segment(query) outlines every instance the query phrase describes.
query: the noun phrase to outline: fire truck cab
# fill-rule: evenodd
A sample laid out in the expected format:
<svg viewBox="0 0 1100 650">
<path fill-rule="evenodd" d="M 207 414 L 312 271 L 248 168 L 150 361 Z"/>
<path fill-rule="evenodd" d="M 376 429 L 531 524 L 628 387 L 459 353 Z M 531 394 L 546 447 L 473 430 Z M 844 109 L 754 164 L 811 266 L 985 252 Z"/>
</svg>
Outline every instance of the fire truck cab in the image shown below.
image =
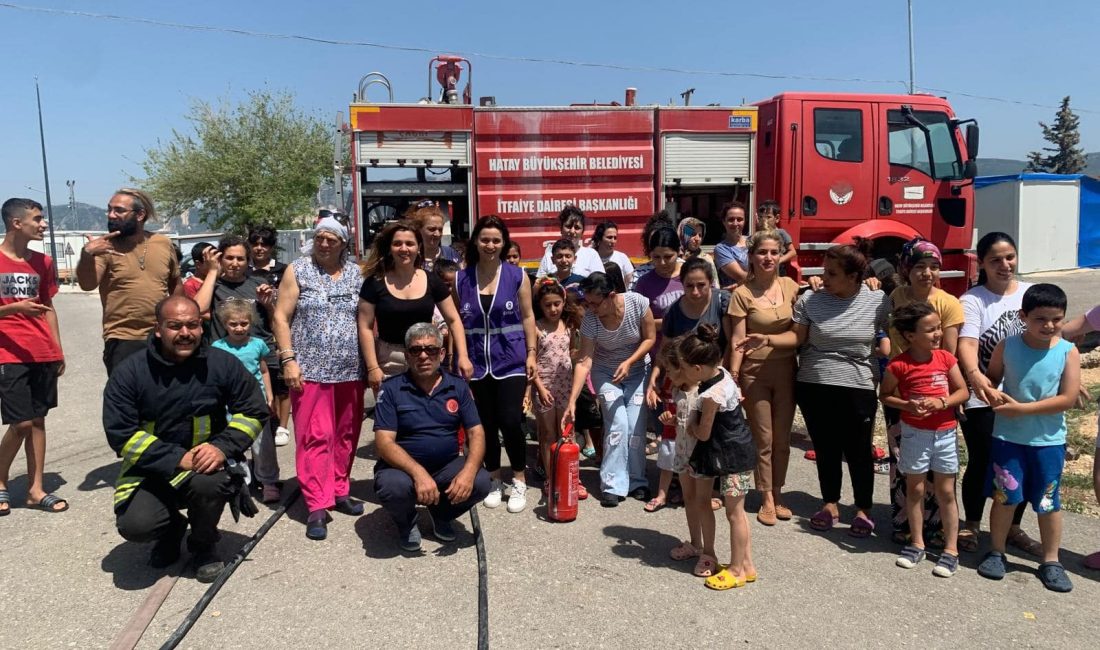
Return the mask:
<svg viewBox="0 0 1100 650">
<path fill-rule="evenodd" d="M 821 252 L 836 243 L 850 243 L 855 236 L 873 239 L 876 257 L 891 258 L 905 241 L 919 235 L 937 244 L 945 255 L 941 280 L 944 288 L 959 295 L 976 275 L 976 260 L 972 254 L 974 199 L 972 180 L 976 172 L 978 129 L 976 123 L 957 120 L 946 99 L 924 95 L 868 95 L 809 93 L 784 93 L 757 104 L 760 116 L 758 182 L 759 196 L 777 199 L 786 215 L 782 224 L 798 245 L 797 270 L 802 276 L 821 273 Z M 965 139 L 959 126 L 969 122 Z"/>
<path fill-rule="evenodd" d="M 640 232 L 647 218 L 662 209 L 678 220 L 691 215 L 707 223 L 706 244 L 722 239 L 720 207 L 735 199 L 751 207 L 767 198 L 778 200 L 785 215 L 779 225 L 790 233 L 799 253 L 789 268 L 797 278 L 820 273 L 822 252 L 834 243 L 851 243 L 853 236 L 873 239 L 877 254 L 889 257 L 906 240 L 921 234 L 944 250 L 944 287 L 960 294 L 976 274 L 976 261 L 968 251 L 973 241 L 973 187 L 978 130 L 972 122 L 962 135 L 961 125 L 945 99 L 924 95 L 879 95 L 824 93 L 784 93 L 751 106 L 636 106 L 633 89 L 627 89 L 624 103 L 539 107 L 497 106 L 494 97 L 482 97 L 474 107 L 469 82 L 459 97 L 458 80 L 472 71 L 468 60 L 444 55 L 429 62 L 428 95 L 416 103 L 395 103 L 389 83 L 379 72 L 365 76 L 349 112 L 355 242 L 359 254 L 385 221 L 399 217 L 413 201 L 434 200 L 451 216 L 451 236 L 463 236 L 481 215 L 496 214 L 505 219 L 526 260 L 540 258 L 544 247 L 559 237 L 557 214 L 570 203 L 585 211 L 591 226 L 608 218 L 619 225 L 619 248 L 632 255 L 641 254 Z M 365 90 L 374 83 L 389 89 L 389 102 L 369 102 Z"/>
</svg>

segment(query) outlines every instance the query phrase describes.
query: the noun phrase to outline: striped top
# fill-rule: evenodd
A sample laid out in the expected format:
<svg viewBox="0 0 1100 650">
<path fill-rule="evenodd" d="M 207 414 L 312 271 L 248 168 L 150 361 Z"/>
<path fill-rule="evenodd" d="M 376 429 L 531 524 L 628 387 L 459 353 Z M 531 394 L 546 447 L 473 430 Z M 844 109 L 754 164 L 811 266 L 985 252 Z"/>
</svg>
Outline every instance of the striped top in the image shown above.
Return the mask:
<svg viewBox="0 0 1100 650">
<path fill-rule="evenodd" d="M 841 299 L 825 291 L 807 292 L 794 304 L 793 321 L 808 328 L 808 335 L 800 351 L 800 364 L 797 380 L 808 383 L 833 385 L 874 390 L 878 365 L 873 360 L 875 333 L 887 326 L 889 302 L 883 291 L 872 291 L 861 283 L 859 292 L 850 298 Z"/>
<path fill-rule="evenodd" d="M 624 315 L 621 323 L 617 329 L 609 330 L 603 326 L 595 312 L 591 310 L 586 311 L 580 330 L 582 336 L 595 340 L 596 344 L 593 356 L 593 367 L 614 372 L 613 371 L 636 351 L 641 341 L 641 324 L 649 307 L 649 300 L 643 295 L 631 292 L 620 294 L 624 300 Z M 633 369 L 639 363 L 649 364 L 648 353 Z"/>
</svg>

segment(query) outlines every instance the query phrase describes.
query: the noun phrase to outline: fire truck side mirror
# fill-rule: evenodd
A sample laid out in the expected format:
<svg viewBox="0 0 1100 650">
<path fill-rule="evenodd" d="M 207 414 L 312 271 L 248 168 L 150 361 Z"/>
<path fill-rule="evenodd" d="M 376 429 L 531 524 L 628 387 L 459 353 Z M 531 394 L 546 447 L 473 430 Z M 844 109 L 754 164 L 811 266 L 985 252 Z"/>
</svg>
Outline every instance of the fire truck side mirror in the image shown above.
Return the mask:
<svg viewBox="0 0 1100 650">
<path fill-rule="evenodd" d="M 966 133 L 966 141 L 968 158 L 972 161 L 978 157 L 979 143 L 979 127 L 976 123 L 967 124 Z"/>
<path fill-rule="evenodd" d="M 976 177 L 978 172 L 978 166 L 976 160 L 972 159 L 964 163 L 963 176 L 966 179 L 972 179 Z"/>
</svg>

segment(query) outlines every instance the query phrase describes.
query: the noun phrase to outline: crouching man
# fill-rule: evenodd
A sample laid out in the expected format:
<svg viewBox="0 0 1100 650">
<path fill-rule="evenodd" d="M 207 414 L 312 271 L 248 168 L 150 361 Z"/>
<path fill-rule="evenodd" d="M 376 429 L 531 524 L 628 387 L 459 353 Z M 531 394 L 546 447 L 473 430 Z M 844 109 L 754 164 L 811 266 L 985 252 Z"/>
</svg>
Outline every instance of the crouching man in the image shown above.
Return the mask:
<svg viewBox="0 0 1100 650">
<path fill-rule="evenodd" d="M 219 520 L 227 503 L 234 501 L 250 515 L 243 466 L 237 464 L 265 425 L 270 414 L 257 381 L 232 354 L 202 345 L 202 320 L 198 305 L 192 299 L 177 294 L 161 301 L 156 307 L 156 327 L 145 351 L 126 358 L 113 372 L 104 391 L 103 420 L 109 445 L 123 459 L 113 502 L 118 529 L 123 538 L 136 542 L 155 542 L 149 563 L 159 569 L 177 562 L 189 519 L 191 531 L 187 544 L 199 582 L 212 582 L 225 566 L 216 552 Z"/>
<path fill-rule="evenodd" d="M 384 381 L 378 396 L 375 414 L 375 442 L 380 458 L 375 469 L 375 491 L 385 509 L 393 517 L 398 529 L 400 546 L 404 551 L 415 552 L 421 548 L 421 535 L 417 526 L 416 504 L 426 505 L 436 538 L 443 542 L 454 541 L 453 520 L 482 500 L 490 490 L 489 476 L 481 466 L 484 453 L 484 431 L 468 384 L 460 378 L 439 370 L 444 351 L 441 333 L 430 323 L 417 323 L 405 335 L 407 372 Z M 469 453 L 460 457 L 459 427 L 464 427 Z"/>
</svg>

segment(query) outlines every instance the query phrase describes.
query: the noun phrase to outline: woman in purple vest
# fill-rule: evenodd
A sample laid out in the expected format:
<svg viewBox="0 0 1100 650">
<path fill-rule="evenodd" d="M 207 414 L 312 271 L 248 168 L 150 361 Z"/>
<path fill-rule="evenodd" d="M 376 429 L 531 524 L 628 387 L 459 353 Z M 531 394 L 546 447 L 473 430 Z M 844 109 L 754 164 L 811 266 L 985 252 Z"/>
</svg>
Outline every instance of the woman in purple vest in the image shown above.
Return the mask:
<svg viewBox="0 0 1100 650">
<path fill-rule="evenodd" d="M 502 262 L 502 256 L 510 246 L 509 230 L 499 217 L 490 215 L 481 218 L 474 227 L 465 255 L 466 267 L 458 273 L 456 280 L 459 313 L 465 332 L 467 349 L 473 368 L 471 386 L 485 433 L 486 447 L 484 464 L 492 479 L 492 489 L 483 502 L 489 508 L 499 507 L 503 497 L 500 467 L 501 449 L 499 431 L 513 472 L 512 487 L 506 509 L 513 513 L 522 511 L 526 504 L 526 438 L 522 428 L 524 399 L 528 380 L 536 370 L 536 327 L 531 302 L 531 288 L 521 268 Z"/>
</svg>

